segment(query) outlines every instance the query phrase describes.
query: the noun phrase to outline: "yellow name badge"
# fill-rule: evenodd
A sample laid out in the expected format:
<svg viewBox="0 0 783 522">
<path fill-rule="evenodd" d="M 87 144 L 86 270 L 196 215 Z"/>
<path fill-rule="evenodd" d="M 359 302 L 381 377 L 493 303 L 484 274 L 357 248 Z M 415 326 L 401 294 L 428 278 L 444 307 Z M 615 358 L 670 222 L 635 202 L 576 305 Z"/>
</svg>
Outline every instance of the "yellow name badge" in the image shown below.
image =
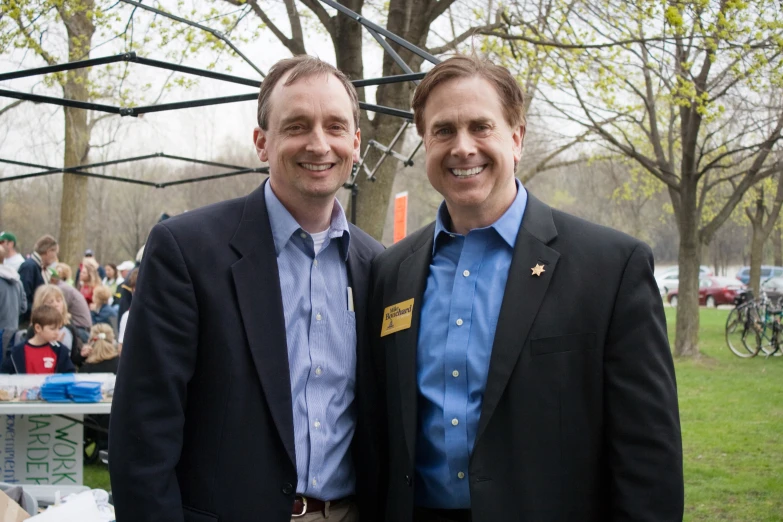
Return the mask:
<svg viewBox="0 0 783 522">
<path fill-rule="evenodd" d="M 414 298 L 390 306 L 384 309 L 381 337 L 406 329 L 410 328 L 413 315 L 413 310 Z"/>
</svg>

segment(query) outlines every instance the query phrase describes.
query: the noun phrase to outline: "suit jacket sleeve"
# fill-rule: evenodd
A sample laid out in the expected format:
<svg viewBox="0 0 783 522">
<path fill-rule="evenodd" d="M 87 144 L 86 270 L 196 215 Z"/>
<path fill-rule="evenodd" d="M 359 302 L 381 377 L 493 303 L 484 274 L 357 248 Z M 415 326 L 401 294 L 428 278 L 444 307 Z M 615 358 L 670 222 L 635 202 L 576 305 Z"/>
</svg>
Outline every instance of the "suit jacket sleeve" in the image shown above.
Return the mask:
<svg viewBox="0 0 783 522">
<path fill-rule="evenodd" d="M 111 414 L 110 441 L 111 460 L 110 473 L 118 522 L 183 522 L 183 514 L 176 468 L 182 449 L 188 384 L 195 371 L 198 341 L 198 313 L 195 292 L 181 249 L 170 230 L 165 224 L 158 224 L 153 229 L 148 240 L 133 302 L 133 313 L 129 316 Z"/>
<path fill-rule="evenodd" d="M 32 271 L 33 269 L 30 264 L 22 264 L 19 269 L 20 278 L 26 298 L 27 303 L 32 303 L 33 299 L 33 289 L 35 278 L 34 280 L 35 275 Z M 25 317 L 29 316 L 29 312 L 25 312 Z"/>
<path fill-rule="evenodd" d="M 71 354 L 69 350 L 63 345 L 59 345 L 57 355 L 57 362 L 56 373 L 74 373 L 76 370 L 74 365 L 71 359 Z"/>
<path fill-rule="evenodd" d="M 616 299 L 605 347 L 605 411 L 607 416 L 606 447 L 609 460 L 612 521 L 681 521 L 683 514 L 683 487 L 682 448 L 674 368 L 667 338 L 665 318 L 661 301 L 653 275 L 652 253 L 646 245 L 639 245 L 628 259 Z"/>
<path fill-rule="evenodd" d="M 28 301 L 21 281 L 17 281 L 16 286 L 18 291 L 19 299 L 19 315 L 25 314 L 28 310 Z"/>
</svg>

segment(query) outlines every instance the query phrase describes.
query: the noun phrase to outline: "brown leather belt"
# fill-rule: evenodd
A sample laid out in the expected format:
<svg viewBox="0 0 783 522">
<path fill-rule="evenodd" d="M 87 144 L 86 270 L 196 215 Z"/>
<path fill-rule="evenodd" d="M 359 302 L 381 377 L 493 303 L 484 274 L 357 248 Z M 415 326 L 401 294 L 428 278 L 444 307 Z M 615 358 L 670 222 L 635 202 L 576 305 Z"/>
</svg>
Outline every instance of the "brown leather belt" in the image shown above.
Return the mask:
<svg viewBox="0 0 783 522">
<path fill-rule="evenodd" d="M 328 502 L 330 507 L 336 506 L 349 499 L 352 497 L 347 497 L 340 499 L 330 501 L 325 501 L 301 495 L 296 495 L 292 508 L 292 518 L 298 518 L 303 516 L 308 513 L 324 511 Z"/>
</svg>

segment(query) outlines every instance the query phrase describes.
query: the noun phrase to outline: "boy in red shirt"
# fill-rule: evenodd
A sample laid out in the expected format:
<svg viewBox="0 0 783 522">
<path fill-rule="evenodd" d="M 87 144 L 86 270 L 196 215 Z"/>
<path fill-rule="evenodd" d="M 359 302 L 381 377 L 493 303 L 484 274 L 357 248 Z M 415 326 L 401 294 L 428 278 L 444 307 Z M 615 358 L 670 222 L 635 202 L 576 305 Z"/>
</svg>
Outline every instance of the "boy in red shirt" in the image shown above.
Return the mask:
<svg viewBox="0 0 783 522">
<path fill-rule="evenodd" d="M 30 320 L 36 334 L 31 338 L 14 346 L 10 354 L 2 363 L 0 367 L 0 373 L 17 374 L 15 373 L 40 374 L 67 373 L 75 372 L 75 368 L 71 360 L 69 350 L 58 342 L 62 325 L 62 313 L 54 307 L 43 305 L 33 310 Z"/>
</svg>

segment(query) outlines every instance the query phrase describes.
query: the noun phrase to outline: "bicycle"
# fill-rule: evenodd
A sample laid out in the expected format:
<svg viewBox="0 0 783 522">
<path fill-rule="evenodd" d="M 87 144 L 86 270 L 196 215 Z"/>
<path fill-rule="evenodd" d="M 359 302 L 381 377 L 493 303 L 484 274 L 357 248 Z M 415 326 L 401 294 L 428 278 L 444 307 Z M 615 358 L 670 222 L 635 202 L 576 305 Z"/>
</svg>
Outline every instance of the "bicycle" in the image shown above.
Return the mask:
<svg viewBox="0 0 783 522">
<path fill-rule="evenodd" d="M 774 306 L 763 292 L 761 298 L 757 300 L 750 300 L 750 294 L 743 294 L 734 301 L 736 305 L 727 318 L 725 334 L 728 347 L 739 358 L 749 358 L 754 357 L 763 351 L 766 357 L 780 354 L 780 345 L 783 340 L 783 325 L 781 325 L 781 318 L 783 311 L 780 301 Z"/>
</svg>

